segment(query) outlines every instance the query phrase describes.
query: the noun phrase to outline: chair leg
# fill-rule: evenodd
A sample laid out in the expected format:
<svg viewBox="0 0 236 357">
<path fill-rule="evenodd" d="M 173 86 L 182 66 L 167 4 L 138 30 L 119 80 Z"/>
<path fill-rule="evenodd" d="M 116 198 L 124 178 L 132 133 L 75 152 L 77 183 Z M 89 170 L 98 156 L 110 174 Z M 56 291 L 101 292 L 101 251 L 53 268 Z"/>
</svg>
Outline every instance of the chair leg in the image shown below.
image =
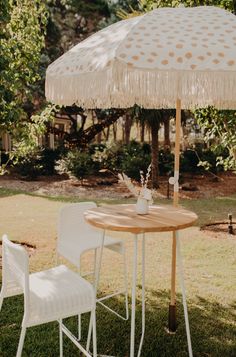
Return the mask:
<svg viewBox="0 0 236 357">
<path fill-rule="evenodd" d="M 23 348 L 24 341 L 26 332 L 26 328 L 27 327 L 23 326 L 22 325 L 20 338 L 17 351 L 16 357 L 21 357 L 22 352 Z"/>
<path fill-rule="evenodd" d="M 124 277 L 124 282 L 125 298 L 125 304 L 126 314 L 126 318 L 124 319 L 128 320 L 129 319 L 129 315 L 128 300 L 128 277 L 127 270 L 126 253 L 124 246 L 123 249 L 123 261 Z"/>
<path fill-rule="evenodd" d="M 95 286 L 96 280 L 96 275 L 97 261 L 98 256 L 97 251 L 97 249 L 95 249 L 94 252 L 94 271 L 93 269 L 94 273 L 94 282 L 93 282 Z"/>
<path fill-rule="evenodd" d="M 82 340 L 81 339 L 81 314 L 79 314 L 78 317 L 78 341 Z"/>
<path fill-rule="evenodd" d="M 60 357 L 63 357 L 63 338 L 62 323 L 62 319 L 59 319 L 59 337 L 60 353 Z"/>
<path fill-rule="evenodd" d="M 91 338 L 92 331 L 93 319 L 92 315 L 91 313 L 90 319 L 88 331 L 87 342 L 86 347 L 86 351 L 89 351 Z"/>
<path fill-rule="evenodd" d="M 112 294 L 104 296 L 104 297 L 97 299 L 97 302 L 109 311 L 114 314 L 118 317 L 125 321 L 127 321 L 129 318 L 129 314 L 128 295 L 128 277 L 127 270 L 126 255 L 124 246 L 122 243 L 121 248 L 121 252 L 118 253 L 121 254 L 123 258 L 123 272 L 124 284 L 124 288 L 120 291 L 118 291 Z M 125 314 L 124 316 L 120 314 L 113 309 L 106 305 L 103 301 L 118 295 L 124 295 L 125 301 Z"/>
<path fill-rule="evenodd" d="M 91 312 L 92 316 L 93 324 L 93 357 L 97 357 L 97 343 L 96 328 L 96 310 L 94 309 L 95 310 Z"/>
<path fill-rule="evenodd" d="M 188 347 L 189 357 L 193 357 L 190 329 L 189 322 L 187 304 L 186 297 L 186 293 L 184 279 L 184 273 L 182 257 L 180 246 L 179 236 L 179 232 L 177 231 L 176 230 L 176 234 L 177 252 L 177 258 L 178 262 L 180 283 L 182 292 L 182 296 L 184 312 L 185 323 L 187 339 Z"/>
</svg>

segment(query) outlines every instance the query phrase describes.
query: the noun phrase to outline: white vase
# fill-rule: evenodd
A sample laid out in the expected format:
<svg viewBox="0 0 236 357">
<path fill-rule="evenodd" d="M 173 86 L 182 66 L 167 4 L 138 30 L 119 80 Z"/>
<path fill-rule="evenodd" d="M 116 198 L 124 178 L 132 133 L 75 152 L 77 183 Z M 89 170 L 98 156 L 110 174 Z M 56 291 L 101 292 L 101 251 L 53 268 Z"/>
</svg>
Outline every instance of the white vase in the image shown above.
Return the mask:
<svg viewBox="0 0 236 357">
<path fill-rule="evenodd" d="M 141 215 L 147 214 L 148 212 L 149 207 L 148 202 L 145 198 L 139 197 L 138 198 L 135 208 L 136 212 Z"/>
</svg>

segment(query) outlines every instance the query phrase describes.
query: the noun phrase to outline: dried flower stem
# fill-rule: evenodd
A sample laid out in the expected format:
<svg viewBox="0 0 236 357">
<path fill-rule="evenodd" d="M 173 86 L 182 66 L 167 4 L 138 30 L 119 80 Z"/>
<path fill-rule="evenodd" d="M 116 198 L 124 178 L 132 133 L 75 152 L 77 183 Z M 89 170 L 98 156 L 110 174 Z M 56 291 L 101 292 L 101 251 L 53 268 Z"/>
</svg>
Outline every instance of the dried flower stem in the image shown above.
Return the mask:
<svg viewBox="0 0 236 357">
<path fill-rule="evenodd" d="M 144 187 L 147 188 L 147 186 L 151 172 L 151 163 L 148 167 L 146 176 L 145 180 Z"/>
<path fill-rule="evenodd" d="M 124 183 L 131 193 L 136 197 L 142 197 L 152 202 L 152 191 L 147 188 L 147 185 L 150 177 L 151 171 L 151 163 L 148 167 L 146 176 L 144 176 L 143 171 L 140 171 L 141 185 L 141 189 L 140 191 L 135 187 L 131 181 L 131 180 L 127 175 L 123 173 L 121 175 L 119 172 L 118 177 L 120 181 L 120 182 Z"/>
</svg>

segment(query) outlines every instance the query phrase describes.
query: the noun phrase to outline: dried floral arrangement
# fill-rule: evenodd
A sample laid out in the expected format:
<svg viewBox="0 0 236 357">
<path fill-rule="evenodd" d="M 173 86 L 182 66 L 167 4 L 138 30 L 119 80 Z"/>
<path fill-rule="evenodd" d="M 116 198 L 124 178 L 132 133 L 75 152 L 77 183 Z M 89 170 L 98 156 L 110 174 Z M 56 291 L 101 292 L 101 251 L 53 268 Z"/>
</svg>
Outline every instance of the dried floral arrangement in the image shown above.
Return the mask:
<svg viewBox="0 0 236 357">
<path fill-rule="evenodd" d="M 147 186 L 150 178 L 151 172 L 151 164 L 148 166 L 147 173 L 145 176 L 143 171 L 140 171 L 140 178 L 141 188 L 139 189 L 136 187 L 134 185 L 131 180 L 126 174 L 122 173 L 123 174 L 118 174 L 119 181 L 125 184 L 126 186 L 129 190 L 135 197 L 140 198 L 146 199 L 150 203 L 152 204 L 153 203 L 152 194 L 152 190 L 148 189 L 148 187 Z"/>
</svg>

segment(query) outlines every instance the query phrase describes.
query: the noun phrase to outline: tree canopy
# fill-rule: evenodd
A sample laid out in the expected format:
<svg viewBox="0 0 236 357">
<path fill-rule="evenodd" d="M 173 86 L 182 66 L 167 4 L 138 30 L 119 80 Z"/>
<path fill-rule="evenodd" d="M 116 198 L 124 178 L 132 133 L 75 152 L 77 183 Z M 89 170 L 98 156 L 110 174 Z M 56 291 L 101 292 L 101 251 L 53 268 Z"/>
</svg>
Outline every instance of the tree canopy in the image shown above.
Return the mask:
<svg viewBox="0 0 236 357">
<path fill-rule="evenodd" d="M 1 73 L 0 82 L 0 109 L 1 113 L 0 126 L 1 132 L 9 132 L 15 139 L 19 138 L 21 133 L 29 130 L 28 123 L 30 123 L 30 118 L 32 110 L 32 106 L 37 106 L 37 98 L 32 96 L 36 89 L 35 86 L 40 79 L 39 70 L 41 52 L 45 44 L 44 40 L 47 21 L 47 10 L 45 4 L 42 0 L 22 0 L 10 1 L 2 0 L 1 5 L 0 47 L 1 51 L 0 62 L 0 69 Z"/>
</svg>

